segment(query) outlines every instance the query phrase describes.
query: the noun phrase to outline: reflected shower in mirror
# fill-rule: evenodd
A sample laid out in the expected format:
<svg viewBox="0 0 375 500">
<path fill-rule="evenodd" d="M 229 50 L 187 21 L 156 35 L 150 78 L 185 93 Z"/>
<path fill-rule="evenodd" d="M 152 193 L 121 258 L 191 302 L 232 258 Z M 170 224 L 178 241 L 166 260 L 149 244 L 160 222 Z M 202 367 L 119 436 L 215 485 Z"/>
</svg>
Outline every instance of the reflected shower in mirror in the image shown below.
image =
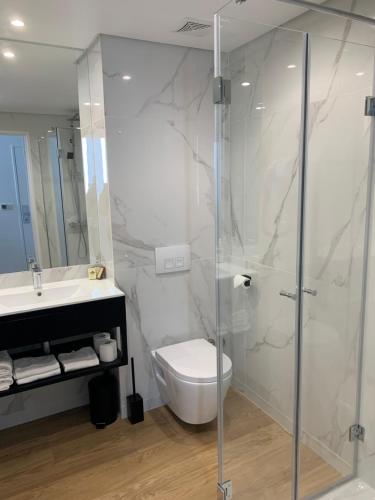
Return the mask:
<svg viewBox="0 0 375 500">
<path fill-rule="evenodd" d="M 82 51 L 20 42 L 10 42 L 3 40 L 0 58 L 0 196 L 0 274 L 27 270 L 31 262 L 36 261 L 43 268 L 67 266 L 89 263 L 90 257 L 87 228 L 84 173 L 78 106 L 77 73 L 76 62 Z M 4 53 L 12 53 L 14 57 L 6 57 Z"/>
</svg>

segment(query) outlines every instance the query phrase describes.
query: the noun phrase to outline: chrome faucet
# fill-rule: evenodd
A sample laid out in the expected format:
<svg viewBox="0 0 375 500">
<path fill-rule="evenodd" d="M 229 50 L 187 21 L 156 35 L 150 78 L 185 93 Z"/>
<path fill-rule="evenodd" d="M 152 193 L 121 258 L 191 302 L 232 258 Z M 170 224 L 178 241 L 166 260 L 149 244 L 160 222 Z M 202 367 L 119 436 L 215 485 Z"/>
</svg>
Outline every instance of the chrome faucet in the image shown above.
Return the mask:
<svg viewBox="0 0 375 500">
<path fill-rule="evenodd" d="M 30 267 L 32 275 L 32 280 L 34 289 L 37 293 L 38 296 L 42 295 L 42 270 L 38 264 L 36 261 L 32 262 Z"/>
</svg>

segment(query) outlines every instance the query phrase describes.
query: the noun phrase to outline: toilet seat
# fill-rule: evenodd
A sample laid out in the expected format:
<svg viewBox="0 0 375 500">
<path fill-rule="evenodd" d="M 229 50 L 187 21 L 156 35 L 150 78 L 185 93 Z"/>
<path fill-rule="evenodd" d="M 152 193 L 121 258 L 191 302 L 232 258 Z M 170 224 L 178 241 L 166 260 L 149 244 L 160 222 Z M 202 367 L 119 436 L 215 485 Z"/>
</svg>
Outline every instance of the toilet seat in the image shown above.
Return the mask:
<svg viewBox="0 0 375 500">
<path fill-rule="evenodd" d="M 217 382 L 217 368 L 216 347 L 204 339 L 196 339 L 160 348 L 155 351 L 155 356 L 158 361 L 177 378 L 186 382 L 205 383 Z M 223 378 L 231 377 L 232 364 L 229 357 L 223 354 Z"/>
</svg>

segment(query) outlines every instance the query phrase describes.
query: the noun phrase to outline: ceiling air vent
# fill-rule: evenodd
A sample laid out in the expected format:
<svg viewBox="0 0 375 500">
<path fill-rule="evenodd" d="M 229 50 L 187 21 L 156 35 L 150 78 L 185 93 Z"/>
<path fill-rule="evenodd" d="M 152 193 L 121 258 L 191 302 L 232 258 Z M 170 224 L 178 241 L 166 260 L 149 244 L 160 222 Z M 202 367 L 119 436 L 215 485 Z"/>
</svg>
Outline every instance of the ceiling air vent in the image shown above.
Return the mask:
<svg viewBox="0 0 375 500">
<path fill-rule="evenodd" d="M 212 25 L 208 23 L 207 22 L 189 18 L 184 20 L 181 26 L 177 31 L 179 33 L 199 35 L 203 35 L 207 33 L 211 28 Z"/>
</svg>

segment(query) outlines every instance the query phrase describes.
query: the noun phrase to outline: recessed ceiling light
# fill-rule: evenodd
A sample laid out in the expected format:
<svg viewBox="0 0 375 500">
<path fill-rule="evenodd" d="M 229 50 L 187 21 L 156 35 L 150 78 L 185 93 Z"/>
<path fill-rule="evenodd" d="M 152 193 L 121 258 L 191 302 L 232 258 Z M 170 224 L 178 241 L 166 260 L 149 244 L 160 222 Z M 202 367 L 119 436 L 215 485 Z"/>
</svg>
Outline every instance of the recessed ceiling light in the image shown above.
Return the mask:
<svg viewBox="0 0 375 500">
<path fill-rule="evenodd" d="M 256 107 L 256 110 L 265 110 L 266 108 L 266 107 L 263 103 L 259 103 Z"/>
<path fill-rule="evenodd" d="M 90 106 L 92 104 L 89 102 L 84 102 L 83 104 L 86 106 Z"/>
<path fill-rule="evenodd" d="M 12 59 L 16 56 L 15 55 L 12 51 L 8 50 L 4 50 L 6 51 L 3 51 L 3 55 L 5 58 Z"/>
<path fill-rule="evenodd" d="M 251 84 L 250 82 L 246 81 L 242 82 L 241 81 L 241 86 L 246 87 L 250 86 Z"/>
<path fill-rule="evenodd" d="M 133 78 L 129 75 L 123 75 L 122 78 L 123 80 L 128 81 L 132 79 Z"/>
<path fill-rule="evenodd" d="M 54 130 L 50 129 L 46 132 L 51 133 L 53 133 L 53 131 Z"/>
<path fill-rule="evenodd" d="M 100 103 L 98 102 L 94 102 L 93 105 L 96 106 L 100 106 Z"/>
<path fill-rule="evenodd" d="M 20 19 L 15 19 L 11 20 L 11 25 L 15 27 L 20 28 L 25 26 L 25 23 Z"/>
<path fill-rule="evenodd" d="M 76 130 L 81 130 L 81 127 L 78 126 L 74 128 L 76 128 Z"/>
<path fill-rule="evenodd" d="M 295 69 L 297 66 L 295 64 L 291 64 L 286 67 L 289 69 Z"/>
<path fill-rule="evenodd" d="M 357 71 L 356 76 L 360 77 L 365 75 L 365 73 L 363 72 L 358 72 Z"/>
</svg>

